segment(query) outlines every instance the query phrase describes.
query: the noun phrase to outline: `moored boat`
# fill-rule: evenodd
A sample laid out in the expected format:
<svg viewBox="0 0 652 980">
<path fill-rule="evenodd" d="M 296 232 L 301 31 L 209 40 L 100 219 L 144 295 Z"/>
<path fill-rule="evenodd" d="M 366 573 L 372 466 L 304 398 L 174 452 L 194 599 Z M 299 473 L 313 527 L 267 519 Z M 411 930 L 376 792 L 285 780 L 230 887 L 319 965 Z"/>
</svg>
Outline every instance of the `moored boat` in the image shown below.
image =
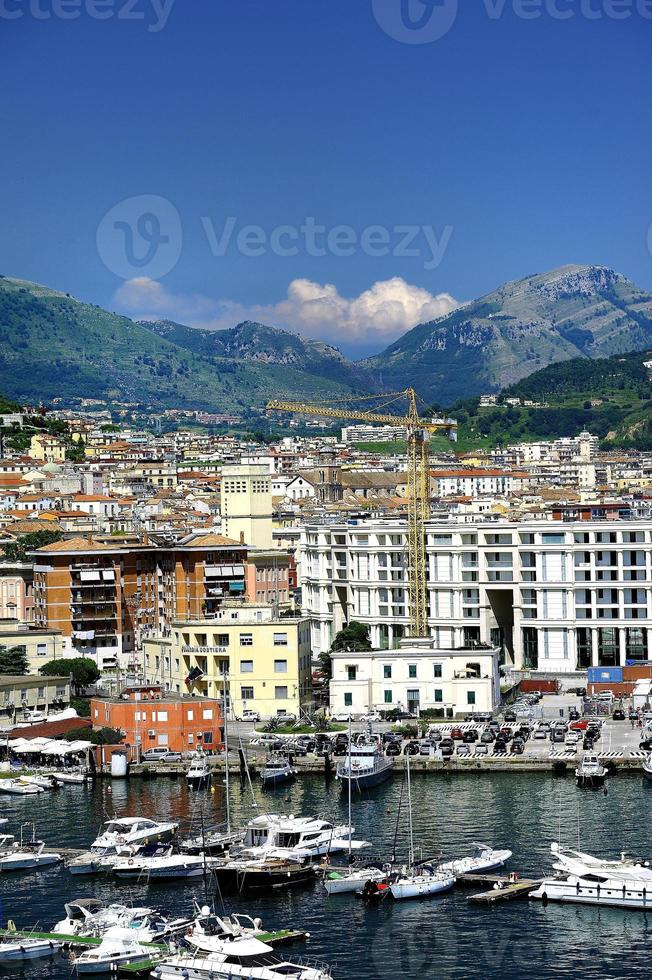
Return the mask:
<svg viewBox="0 0 652 980">
<path fill-rule="evenodd" d="M 582 758 L 580 763 L 575 771 L 575 774 L 578 786 L 596 788 L 603 786 L 608 773 L 606 767 L 601 764 L 597 755 L 593 753 L 585 753 Z"/>
<path fill-rule="evenodd" d="M 476 842 L 473 854 L 460 858 L 436 864 L 436 871 L 443 874 L 448 874 L 456 877 L 462 874 L 482 874 L 501 867 L 512 857 L 512 851 L 505 849 L 493 849 L 488 845 Z"/>
<path fill-rule="evenodd" d="M 278 755 L 272 755 L 267 760 L 261 772 L 261 779 L 263 787 L 267 788 L 280 784 L 289 782 L 295 779 L 297 774 L 295 769 L 291 765 L 288 759 Z"/>
<path fill-rule="evenodd" d="M 371 788 L 385 781 L 391 776 L 393 767 L 393 759 L 385 756 L 379 741 L 370 736 L 361 736 L 357 745 L 349 745 L 346 757 L 337 765 L 336 778 L 341 781 L 342 787 L 346 788 L 349 782 L 356 789 L 360 791 Z"/>
<path fill-rule="evenodd" d="M 191 763 L 186 775 L 187 782 L 190 787 L 194 789 L 199 789 L 208 787 L 212 780 L 212 776 L 207 757 L 203 752 L 196 754 Z"/>
<path fill-rule="evenodd" d="M 33 937 L 26 938 L 22 937 L 0 939 L 0 964 L 13 963 L 54 956 L 61 948 L 61 944 L 52 940 Z"/>
</svg>

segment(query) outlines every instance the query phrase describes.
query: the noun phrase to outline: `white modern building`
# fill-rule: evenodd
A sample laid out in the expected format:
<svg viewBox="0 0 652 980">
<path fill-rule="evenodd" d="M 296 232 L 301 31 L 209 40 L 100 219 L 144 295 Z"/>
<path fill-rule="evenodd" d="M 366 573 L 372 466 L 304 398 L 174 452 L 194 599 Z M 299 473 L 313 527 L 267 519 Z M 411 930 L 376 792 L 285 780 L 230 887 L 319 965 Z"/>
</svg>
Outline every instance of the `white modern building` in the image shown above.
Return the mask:
<svg viewBox="0 0 652 980">
<path fill-rule="evenodd" d="M 337 652 L 332 654 L 332 677 L 330 683 L 330 712 L 350 711 L 354 715 L 373 710 L 389 710 L 397 708 L 416 714 L 429 708 L 449 718 L 475 712 L 493 712 L 500 702 L 499 648 L 483 648 L 448 650 L 437 649 L 432 639 L 402 641 L 398 650 L 375 650 L 368 652 Z"/>
<path fill-rule="evenodd" d="M 622 665 L 628 660 L 652 659 L 652 519 L 617 519 L 567 521 L 544 519 L 517 522 L 477 519 L 472 521 L 450 519 L 427 523 L 429 631 L 437 649 L 448 650 L 484 643 L 502 648 L 504 660 L 518 669 L 550 674 L 566 674 L 592 666 Z M 300 578 L 304 610 L 311 620 L 313 652 L 329 650 L 336 632 L 353 619 L 368 624 L 373 648 L 393 651 L 409 633 L 406 524 L 399 520 L 368 520 L 305 525 L 300 546 Z"/>
</svg>

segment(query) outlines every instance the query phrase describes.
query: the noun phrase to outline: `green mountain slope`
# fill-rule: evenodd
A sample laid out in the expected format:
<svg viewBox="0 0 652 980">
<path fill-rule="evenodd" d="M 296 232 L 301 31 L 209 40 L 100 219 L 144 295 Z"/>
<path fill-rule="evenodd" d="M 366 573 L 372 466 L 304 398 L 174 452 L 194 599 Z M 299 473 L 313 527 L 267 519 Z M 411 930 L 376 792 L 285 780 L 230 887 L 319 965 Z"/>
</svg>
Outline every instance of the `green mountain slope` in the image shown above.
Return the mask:
<svg viewBox="0 0 652 980">
<path fill-rule="evenodd" d="M 132 401 L 160 408 L 171 406 L 211 409 L 246 415 L 252 408 L 260 410 L 269 397 L 344 395 L 361 387 L 357 370 L 352 368 L 356 381 L 343 364 L 340 378 L 333 367 L 329 374 L 304 370 L 300 357 L 292 362 L 227 354 L 225 350 L 194 349 L 190 343 L 191 328 L 177 328 L 185 337 L 183 346 L 124 316 L 111 313 L 44 286 L 0 276 L 0 389 L 7 397 L 31 403 L 54 398 L 92 397 L 118 401 Z"/>
<path fill-rule="evenodd" d="M 228 358 L 260 365 L 277 365 L 303 371 L 322 379 L 330 379 L 354 388 L 361 384 L 365 387 L 370 383 L 364 371 L 347 360 L 338 349 L 319 341 L 310 339 L 256 322 L 245 321 L 231 329 L 216 331 L 189 327 L 168 320 L 162 321 L 139 321 L 143 327 L 178 346 L 205 356 Z"/>
<path fill-rule="evenodd" d="M 416 326 L 380 354 L 361 362 L 361 366 L 373 373 L 377 384 L 388 389 L 414 384 L 424 399 L 443 404 L 483 392 L 496 392 L 549 364 L 578 357 L 595 358 L 641 349 L 652 343 L 652 296 L 612 270 L 602 267 L 572 265 L 504 285 L 492 293 L 434 321 Z"/>
</svg>

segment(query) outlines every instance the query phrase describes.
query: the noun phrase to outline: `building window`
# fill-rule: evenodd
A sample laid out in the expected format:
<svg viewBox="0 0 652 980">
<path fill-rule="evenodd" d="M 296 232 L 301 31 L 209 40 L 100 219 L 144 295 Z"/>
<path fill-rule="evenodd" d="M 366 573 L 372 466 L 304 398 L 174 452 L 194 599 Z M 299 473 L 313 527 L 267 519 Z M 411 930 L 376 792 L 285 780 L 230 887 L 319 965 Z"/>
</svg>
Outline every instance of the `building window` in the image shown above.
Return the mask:
<svg viewBox="0 0 652 980">
<path fill-rule="evenodd" d="M 434 664 L 434 677 L 437 678 L 441 678 L 442 676 L 442 665 L 440 664 Z"/>
<path fill-rule="evenodd" d="M 241 700 L 254 700 L 254 686 L 241 686 Z"/>
<path fill-rule="evenodd" d="M 434 699 L 436 703 L 440 703 L 443 702 L 443 693 L 442 689 L 435 689 L 434 694 Z"/>
<path fill-rule="evenodd" d="M 36 651 L 38 657 L 45 657 L 47 654 L 47 644 L 43 643 L 38 643 Z"/>
<path fill-rule="evenodd" d="M 287 673 L 287 660 L 281 659 L 275 659 L 274 664 L 274 673 Z"/>
<path fill-rule="evenodd" d="M 240 672 L 242 673 L 249 672 L 253 672 L 253 660 L 240 660 Z"/>
<path fill-rule="evenodd" d="M 217 634 L 216 639 L 216 645 L 220 647 L 229 647 L 229 634 Z"/>
<path fill-rule="evenodd" d="M 384 679 L 391 679 L 392 675 L 392 669 L 391 665 L 385 665 L 383 668 L 383 673 Z"/>
<path fill-rule="evenodd" d="M 37 695 L 39 700 L 43 699 L 45 695 L 45 689 L 44 687 L 40 687 L 39 686 Z"/>
<path fill-rule="evenodd" d="M 167 722 L 168 720 L 168 712 L 166 711 L 159 711 L 155 714 L 157 715 L 157 720 L 160 722 Z"/>
<path fill-rule="evenodd" d="M 287 699 L 288 695 L 288 690 L 287 686 L 275 686 L 275 699 L 278 700 Z"/>
<path fill-rule="evenodd" d="M 351 666 L 346 666 L 347 674 L 347 679 L 350 681 L 355 681 L 357 678 L 357 666 Z"/>
<path fill-rule="evenodd" d="M 390 690 L 385 690 L 384 693 L 384 702 L 387 704 L 391 704 L 393 700 L 392 691 Z"/>
<path fill-rule="evenodd" d="M 409 664 L 408 667 L 408 675 L 410 679 L 417 679 L 417 664 Z"/>
<path fill-rule="evenodd" d="M 352 693 L 348 692 L 344 692 L 344 704 L 347 708 L 352 706 Z"/>
<path fill-rule="evenodd" d="M 275 646 L 287 646 L 288 642 L 287 633 L 273 633 L 273 642 Z"/>
<path fill-rule="evenodd" d="M 203 720 L 212 720 L 213 716 L 213 710 L 211 709 L 204 709 L 203 712 Z"/>
<path fill-rule="evenodd" d="M 472 705 L 476 705 L 476 692 L 471 690 L 467 691 L 467 704 Z"/>
<path fill-rule="evenodd" d="M 159 746 L 168 746 L 169 742 L 169 738 L 168 734 L 159 734 L 157 740 Z"/>
<path fill-rule="evenodd" d="M 240 645 L 243 646 L 253 646 L 253 633 L 242 633 L 239 635 Z"/>
</svg>

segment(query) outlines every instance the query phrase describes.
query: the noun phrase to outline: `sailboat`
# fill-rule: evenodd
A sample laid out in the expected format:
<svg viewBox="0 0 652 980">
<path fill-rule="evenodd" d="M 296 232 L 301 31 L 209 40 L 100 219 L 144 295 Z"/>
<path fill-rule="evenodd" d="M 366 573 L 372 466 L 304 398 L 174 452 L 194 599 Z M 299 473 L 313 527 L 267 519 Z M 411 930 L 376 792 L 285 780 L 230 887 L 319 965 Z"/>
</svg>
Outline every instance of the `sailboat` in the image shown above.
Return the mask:
<svg viewBox="0 0 652 980">
<path fill-rule="evenodd" d="M 436 868 L 428 864 L 416 864 L 414 858 L 414 844 L 410 768 L 410 756 L 405 755 L 409 824 L 409 848 L 408 863 L 406 867 L 400 871 L 390 883 L 390 890 L 394 899 L 411 899 L 432 896 L 451 889 L 456 881 L 455 876 L 448 872 L 438 872 Z"/>
<path fill-rule="evenodd" d="M 360 890 L 369 882 L 379 883 L 387 880 L 387 873 L 382 866 L 375 865 L 365 866 L 357 868 L 353 867 L 352 844 L 353 827 L 352 822 L 352 779 L 346 780 L 348 792 L 348 823 L 349 827 L 348 840 L 348 869 L 332 868 L 325 873 L 323 884 L 326 893 L 330 896 L 338 894 L 354 893 Z M 348 768 L 351 769 L 351 752 L 352 738 L 351 719 L 349 720 L 348 759 Z"/>
</svg>

